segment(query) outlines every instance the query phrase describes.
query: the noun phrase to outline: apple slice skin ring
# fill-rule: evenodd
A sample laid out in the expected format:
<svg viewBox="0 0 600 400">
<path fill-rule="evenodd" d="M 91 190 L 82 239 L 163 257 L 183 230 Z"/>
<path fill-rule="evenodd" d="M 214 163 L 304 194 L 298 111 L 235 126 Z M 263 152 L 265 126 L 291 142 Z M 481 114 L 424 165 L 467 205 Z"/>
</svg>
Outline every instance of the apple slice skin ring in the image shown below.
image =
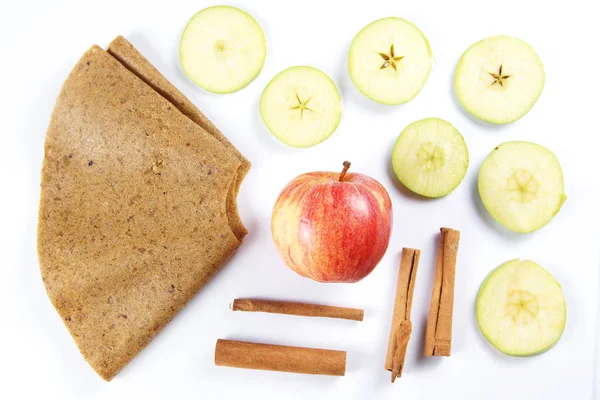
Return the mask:
<svg viewBox="0 0 600 400">
<path fill-rule="evenodd" d="M 392 163 L 395 174 L 402 184 L 412 191 L 420 195 L 433 198 L 442 197 L 453 191 L 462 181 L 468 168 L 469 160 L 468 150 L 463 137 L 457 129 L 447 121 L 436 118 L 428 118 L 414 122 L 405 128 L 399 136 L 394 146 L 392 157 Z"/>
<path fill-rule="evenodd" d="M 383 104 L 394 105 L 403 104 L 411 100 L 420 92 L 428 77 L 431 69 L 432 55 L 429 43 L 421 31 L 412 23 L 401 18 L 389 17 L 377 20 L 364 27 L 355 37 L 351 45 L 348 57 L 348 67 L 350 76 L 357 89 L 370 99 Z"/>
<path fill-rule="evenodd" d="M 535 143 L 516 141 L 501 144 L 494 149 L 484 161 L 479 171 L 478 188 L 482 202 L 492 217 L 502 225 L 511 230 L 521 233 L 529 233 L 541 228 L 551 221 L 560 210 L 565 200 L 563 174 L 559 161 L 551 151 Z"/>
<path fill-rule="evenodd" d="M 208 91 L 221 94 L 231 93 L 241 89 L 254 80 L 262 69 L 266 56 L 266 39 L 260 26 L 254 18 L 247 13 L 237 8 L 229 6 L 213 6 L 201 10 L 192 17 L 185 28 L 181 38 L 179 51 L 180 63 L 185 73 L 195 84 Z"/>
<path fill-rule="evenodd" d="M 534 105 L 540 96 L 544 86 L 545 76 L 543 65 L 539 57 L 530 45 L 519 39 L 508 36 L 494 36 L 475 43 L 464 52 L 457 65 L 454 80 L 455 90 L 457 97 L 467 111 L 476 117 L 488 122 L 498 124 L 504 124 L 512 122 L 524 116 Z"/>
<path fill-rule="evenodd" d="M 342 113 L 342 103 L 340 94 L 335 84 L 328 75 L 316 68 L 307 66 L 295 66 L 284 70 L 278 74 L 271 80 L 262 93 L 260 101 L 260 114 L 267 128 L 280 140 L 286 144 L 295 147 L 309 147 L 317 144 L 328 138 L 337 128 L 340 122 Z"/>
<path fill-rule="evenodd" d="M 513 356 L 530 356 L 539 354 L 549 349 L 561 338 L 566 322 L 566 301 L 560 285 L 550 273 L 538 264 L 528 260 L 511 260 L 492 271 L 483 282 L 478 293 L 476 303 L 476 316 L 480 330 L 489 343 L 505 354 Z"/>
</svg>

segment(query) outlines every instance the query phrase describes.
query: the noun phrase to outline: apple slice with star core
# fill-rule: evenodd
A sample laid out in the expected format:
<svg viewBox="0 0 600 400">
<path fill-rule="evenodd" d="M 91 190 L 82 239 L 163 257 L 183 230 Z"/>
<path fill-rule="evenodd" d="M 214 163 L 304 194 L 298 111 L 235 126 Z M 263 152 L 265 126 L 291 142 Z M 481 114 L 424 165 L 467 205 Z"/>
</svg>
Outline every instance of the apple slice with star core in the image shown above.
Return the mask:
<svg viewBox="0 0 600 400">
<path fill-rule="evenodd" d="M 494 219 L 504 226 L 516 232 L 527 233 L 539 229 L 548 223 L 560 210 L 565 200 L 563 173 L 559 161 L 551 151 L 542 146 L 533 143 L 516 141 L 504 143 L 496 147 L 484 161 L 480 169 L 478 181 L 478 187 L 481 199 L 485 207 Z"/>
<path fill-rule="evenodd" d="M 326 139 L 335 131 L 341 120 L 342 110 L 341 97 L 335 84 L 326 74 L 316 68 L 305 66 L 295 66 L 284 70 L 274 77 L 263 91 L 260 101 L 260 114 L 267 127 L 279 140 L 293 147 L 308 147 L 320 143 Z"/>
<path fill-rule="evenodd" d="M 348 58 L 348 65 L 350 77 L 358 90 L 371 99 L 377 102 L 390 105 L 398 105 L 408 102 L 418 94 L 428 78 L 431 67 L 432 54 L 428 41 L 421 31 L 409 21 L 395 17 L 389 17 L 374 21 L 362 29 L 356 36 L 351 45 Z"/>
<path fill-rule="evenodd" d="M 413 123 L 406 127 L 399 136 L 395 144 L 392 155 L 392 163 L 395 174 L 403 185 L 412 191 L 426 197 L 442 197 L 453 191 L 463 179 L 467 171 L 469 160 L 468 150 L 463 137 L 458 130 L 447 121 L 436 118 L 427 118 Z"/>
<path fill-rule="evenodd" d="M 529 356 L 541 353 L 549 349 L 561 338 L 566 322 L 566 301 L 560 285 L 550 273 L 539 265 L 529 260 L 511 260 L 491 272 L 481 285 L 476 299 L 476 316 L 480 330 L 489 343 L 505 354 L 515 356 Z"/>
<path fill-rule="evenodd" d="M 183 70 L 192 81 L 205 90 L 216 93 L 229 93 L 234 92 L 246 86 L 257 77 L 263 67 L 266 55 L 266 42 L 264 34 L 260 26 L 252 16 L 237 8 L 229 6 L 214 6 L 202 10 L 193 16 L 185 28 L 180 41 L 179 57 Z"/>
<path fill-rule="evenodd" d="M 495 36 L 480 41 L 474 44 L 465 51 L 457 64 L 454 81 L 456 94 L 465 109 L 475 116 L 485 121 L 497 124 L 504 124 L 512 122 L 520 118 L 530 110 L 538 99 L 542 91 L 545 80 L 544 68 L 540 59 L 531 46 L 519 39 L 507 36 Z"/>
</svg>

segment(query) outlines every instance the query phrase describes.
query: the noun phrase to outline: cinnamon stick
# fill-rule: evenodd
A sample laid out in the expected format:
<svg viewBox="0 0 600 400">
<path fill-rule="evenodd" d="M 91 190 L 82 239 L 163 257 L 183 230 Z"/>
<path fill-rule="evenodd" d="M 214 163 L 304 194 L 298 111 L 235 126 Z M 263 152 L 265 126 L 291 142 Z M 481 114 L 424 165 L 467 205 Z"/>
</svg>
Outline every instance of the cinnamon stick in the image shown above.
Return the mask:
<svg viewBox="0 0 600 400">
<path fill-rule="evenodd" d="M 311 374 L 338 376 L 344 376 L 346 367 L 346 352 L 342 351 L 297 347 L 236 341 L 220 339 L 216 342 L 215 357 L 215 365 L 240 368 Z"/>
<path fill-rule="evenodd" d="M 364 310 L 360 309 L 331 306 L 324 305 L 272 300 L 244 299 L 235 299 L 231 308 L 235 311 L 261 312 L 313 317 L 324 317 L 362 321 L 364 316 Z"/>
<path fill-rule="evenodd" d="M 412 329 L 412 323 L 408 320 L 403 320 L 400 324 L 396 333 L 397 340 L 395 352 L 393 356 L 393 362 L 391 382 L 394 383 L 397 377 L 401 377 L 408 344 L 410 337 Z"/>
<path fill-rule="evenodd" d="M 397 284 L 393 315 L 385 364 L 385 369 L 392 371 L 392 382 L 402 374 L 406 352 L 412 328 L 410 320 L 411 309 L 418 265 L 420 257 L 420 250 L 407 248 L 403 248 L 402 251 Z"/>
<path fill-rule="evenodd" d="M 451 356 L 452 325 L 454 298 L 454 291 L 455 275 L 457 254 L 460 236 L 460 232 L 449 228 L 440 228 L 440 239 L 436 263 L 436 268 L 429 313 L 426 330 L 424 353 L 425 356 Z"/>
</svg>

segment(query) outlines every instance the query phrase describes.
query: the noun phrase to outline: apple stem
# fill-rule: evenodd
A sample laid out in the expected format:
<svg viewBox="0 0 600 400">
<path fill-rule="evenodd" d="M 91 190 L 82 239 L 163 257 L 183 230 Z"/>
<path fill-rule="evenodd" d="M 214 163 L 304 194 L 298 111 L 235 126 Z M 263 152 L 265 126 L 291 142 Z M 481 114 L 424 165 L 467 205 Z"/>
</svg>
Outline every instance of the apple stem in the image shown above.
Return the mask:
<svg viewBox="0 0 600 400">
<path fill-rule="evenodd" d="M 344 179 L 349 168 L 350 168 L 351 164 L 349 161 L 344 161 L 343 166 L 344 167 L 339 177 L 339 182 L 343 182 Z"/>
</svg>

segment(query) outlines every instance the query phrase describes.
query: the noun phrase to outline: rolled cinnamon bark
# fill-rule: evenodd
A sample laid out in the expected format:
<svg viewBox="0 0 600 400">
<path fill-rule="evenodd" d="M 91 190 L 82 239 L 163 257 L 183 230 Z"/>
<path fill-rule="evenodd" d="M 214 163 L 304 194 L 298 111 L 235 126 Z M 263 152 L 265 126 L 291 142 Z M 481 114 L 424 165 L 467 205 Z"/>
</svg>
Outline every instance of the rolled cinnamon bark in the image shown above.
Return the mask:
<svg viewBox="0 0 600 400">
<path fill-rule="evenodd" d="M 454 290 L 457 255 L 460 236 L 460 232 L 456 230 L 448 228 L 440 228 L 440 239 L 436 263 L 436 267 L 428 320 L 426 330 L 424 352 L 424 356 L 450 356 L 451 354 L 453 309 L 454 301 Z"/>
<path fill-rule="evenodd" d="M 265 344 L 219 339 L 216 344 L 215 355 L 215 365 L 240 368 L 311 374 L 338 376 L 344 376 L 346 367 L 346 351 L 341 351 Z"/>
<path fill-rule="evenodd" d="M 401 255 L 393 314 L 385 363 L 385 368 L 392 372 L 392 383 L 402 375 L 407 348 L 412 329 L 412 325 L 410 320 L 413 296 L 415 285 L 417 272 L 420 256 L 420 249 L 403 248 Z"/>
<path fill-rule="evenodd" d="M 247 299 L 235 299 L 232 306 L 233 311 L 263 312 L 302 316 L 335 318 L 362 321 L 364 316 L 364 310 L 360 309 L 350 308 L 313 304 L 294 302 L 269 300 Z"/>
<path fill-rule="evenodd" d="M 412 329 L 412 324 L 410 320 L 403 320 L 398 327 L 396 335 L 397 339 L 395 352 L 393 356 L 393 364 L 392 371 L 391 382 L 394 383 L 396 379 L 402 376 L 407 349 L 408 344 L 410 337 Z"/>
</svg>

